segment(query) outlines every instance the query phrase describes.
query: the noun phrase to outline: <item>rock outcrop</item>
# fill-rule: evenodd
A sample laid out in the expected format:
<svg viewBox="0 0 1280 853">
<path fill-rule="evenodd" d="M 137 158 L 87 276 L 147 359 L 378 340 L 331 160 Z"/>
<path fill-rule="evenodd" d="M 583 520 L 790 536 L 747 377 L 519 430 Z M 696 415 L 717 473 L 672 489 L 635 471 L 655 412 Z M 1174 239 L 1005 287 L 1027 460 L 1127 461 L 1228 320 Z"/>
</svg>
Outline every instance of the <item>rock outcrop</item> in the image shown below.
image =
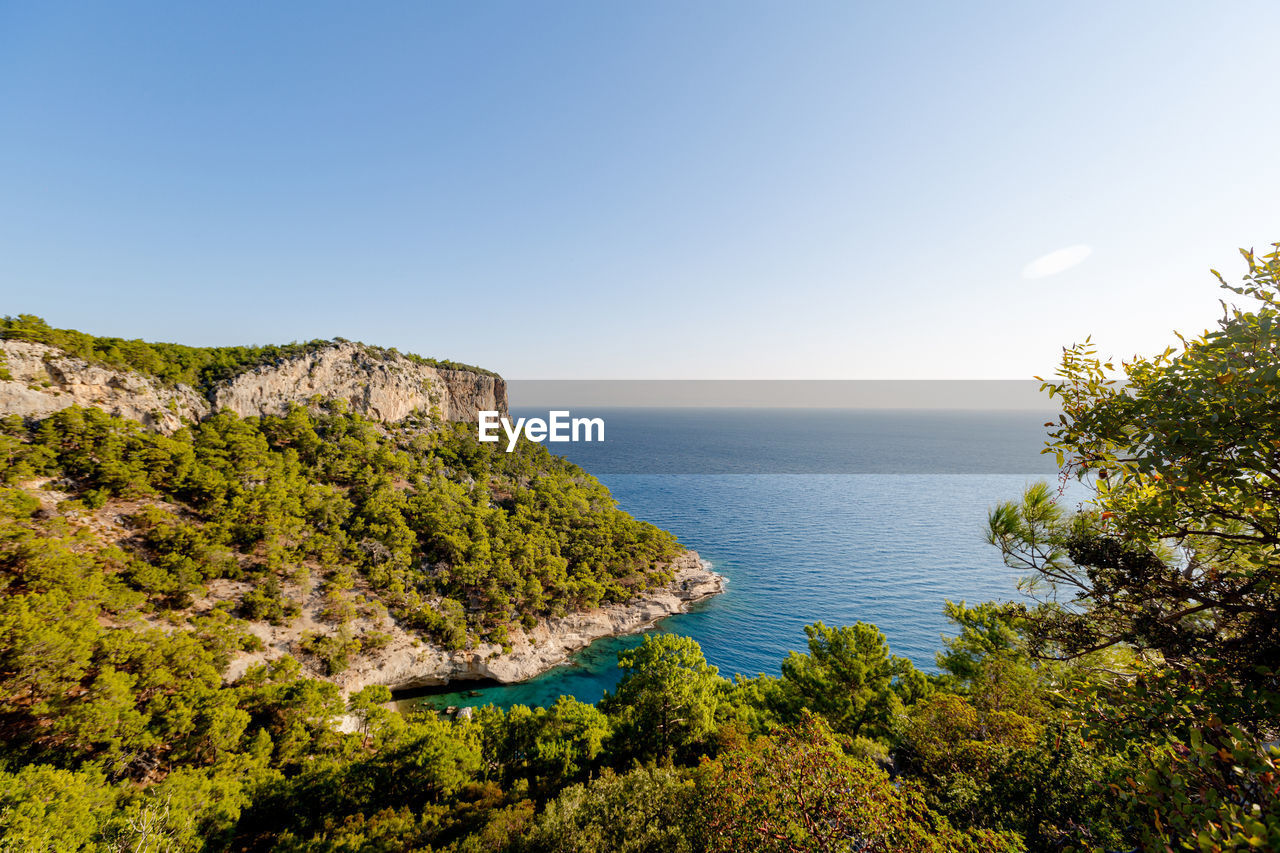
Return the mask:
<svg viewBox="0 0 1280 853">
<path fill-rule="evenodd" d="M 198 421 L 210 412 L 209 402 L 193 389 L 184 385 L 170 386 L 142 374 L 94 365 L 44 344 L 6 340 L 0 342 L 1 364 L 12 378 L 0 381 L 0 413 L 39 418 L 71 406 L 96 407 L 119 416 L 136 420 L 151 428 L 166 432 L 173 432 L 185 421 Z"/>
<path fill-rule="evenodd" d="M 353 411 L 383 422 L 397 422 L 416 410 L 426 412 L 437 406 L 446 420 L 475 422 L 479 410 L 507 410 L 505 381 L 495 375 L 435 367 L 381 351 L 372 351 L 355 343 L 337 343 L 323 349 L 274 364 L 247 371 L 216 387 L 211 395 L 215 410 L 229 409 L 243 416 L 254 414 L 282 414 L 293 404 L 305 404 L 314 397 L 346 400 Z"/>
<path fill-rule="evenodd" d="M 306 405 L 316 397 L 345 400 L 352 411 L 382 422 L 396 422 L 415 411 L 429 412 L 435 406 L 446 420 L 475 422 L 479 410 L 507 411 L 506 382 L 494 374 L 433 366 L 395 353 L 340 341 L 314 351 L 246 371 L 209 389 L 207 397 L 187 385 L 168 385 L 144 374 L 95 365 L 44 344 L 0 340 L 0 354 L 11 378 L 0 382 L 0 413 L 39 418 L 73 405 L 97 407 L 169 433 L 188 421 L 198 421 L 213 411 L 229 409 L 241 416 L 285 413 L 292 404 Z"/>
</svg>

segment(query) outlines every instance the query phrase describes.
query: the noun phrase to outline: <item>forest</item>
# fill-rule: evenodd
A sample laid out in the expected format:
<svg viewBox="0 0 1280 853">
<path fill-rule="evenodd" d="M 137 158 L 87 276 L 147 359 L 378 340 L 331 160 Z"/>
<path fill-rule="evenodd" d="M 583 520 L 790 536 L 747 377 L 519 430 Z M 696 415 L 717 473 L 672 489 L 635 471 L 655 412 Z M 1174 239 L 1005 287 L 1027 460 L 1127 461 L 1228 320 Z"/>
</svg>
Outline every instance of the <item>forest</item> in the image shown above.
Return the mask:
<svg viewBox="0 0 1280 853">
<path fill-rule="evenodd" d="M 0 438 L 0 829 L 3 850 L 204 851 L 1118 851 L 1280 849 L 1280 384 L 1280 243 L 1267 254 L 1244 253 L 1245 274 L 1228 292 L 1217 326 L 1161 353 L 1110 364 L 1090 341 L 1065 349 L 1058 373 L 1043 382 L 1062 414 L 1047 424 L 1047 451 L 1092 490 L 1089 503 L 1068 507 L 1048 482 L 974 517 L 1001 562 L 1024 579 L 1013 601 L 945 605 L 952 629 L 930 673 L 895 655 L 875 625 L 808 626 L 805 650 L 790 653 L 775 675 L 725 678 L 689 638 L 655 634 L 619 656 L 622 681 L 595 706 L 564 697 L 550 708 L 481 709 L 470 720 L 392 711 L 386 687 L 367 687 L 347 697 L 288 656 L 224 679 L 231 658 L 255 645 L 246 619 L 290 620 L 291 590 L 314 583 L 333 596 L 333 630 L 298 653 L 337 671 L 354 655 L 376 653 L 378 638 L 343 630 L 361 608 L 379 608 L 440 643 L 460 648 L 554 613 L 625 599 L 663 579 L 661 565 L 680 549 L 674 538 L 621 512 L 598 481 L 528 441 L 508 455 L 476 442 L 473 428 L 422 418 L 391 426 L 371 423 L 333 404 L 248 420 L 223 413 L 166 437 L 93 410 L 69 409 L 35 423 L 9 417 Z M 248 578 L 251 593 L 196 615 L 191 606 L 214 580 Z M 344 713 L 359 721 L 354 732 L 334 727 Z"/>
</svg>

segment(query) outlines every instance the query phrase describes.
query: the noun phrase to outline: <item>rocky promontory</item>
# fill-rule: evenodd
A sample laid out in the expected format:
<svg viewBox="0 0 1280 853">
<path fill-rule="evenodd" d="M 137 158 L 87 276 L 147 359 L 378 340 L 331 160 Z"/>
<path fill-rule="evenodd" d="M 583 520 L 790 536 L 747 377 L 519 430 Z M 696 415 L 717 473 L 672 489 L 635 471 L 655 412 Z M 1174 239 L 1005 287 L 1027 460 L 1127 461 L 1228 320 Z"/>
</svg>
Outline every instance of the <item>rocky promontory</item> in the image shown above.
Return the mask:
<svg viewBox="0 0 1280 853">
<path fill-rule="evenodd" d="M 393 661 L 383 661 L 362 674 L 358 669 L 350 676 L 363 684 L 380 683 L 398 689 L 439 685 L 456 681 L 486 679 L 504 683 L 521 682 L 567 662 L 569 656 L 601 638 L 643 632 L 661 619 L 687 610 L 690 605 L 724 591 L 726 580 L 691 550 L 673 560 L 674 577 L 670 584 L 647 591 L 629 602 L 609 605 L 590 611 L 574 613 L 541 622 L 530 632 L 517 631 L 513 633 L 510 653 L 504 654 L 500 646 L 486 644 L 467 652 L 450 652 L 435 661 L 429 653 L 420 661 L 400 670 Z M 419 670 L 418 663 L 428 663 L 427 667 Z"/>
<path fill-rule="evenodd" d="M 242 651 L 232 653 L 225 679 L 234 683 L 253 665 L 292 655 L 310 676 L 327 679 L 348 694 L 370 684 L 405 690 L 463 682 L 519 683 L 560 664 L 597 639 L 645 631 L 657 621 L 724 590 L 725 580 L 690 550 L 670 556 L 675 545 L 636 547 L 645 567 L 623 561 L 618 568 L 635 584 L 670 579 L 623 602 L 548 617 L 545 602 L 519 619 L 507 615 L 485 623 L 476 590 L 435 585 L 434 576 L 449 563 L 428 564 L 423 546 L 413 556 L 423 564 L 401 568 L 395 595 L 412 599 L 418 618 L 406 618 L 403 604 L 386 600 L 386 573 L 378 586 L 360 568 L 388 547 L 375 525 L 361 527 L 354 545 L 326 563 L 299 547 L 284 570 L 264 564 L 265 545 L 236 549 L 218 532 L 203 532 L 222 505 L 195 512 L 176 494 L 133 488 L 94 492 L 91 500 L 80 501 L 90 482 L 81 472 L 41 477 L 22 485 L 50 518 L 58 516 L 102 545 L 121 545 L 143 563 L 174 545 L 165 537 L 177 530 L 194 551 L 185 560 L 219 560 L 203 582 L 159 568 L 138 584 L 148 595 L 138 614 L 148 627 L 168 631 L 183 617 L 234 618 L 243 642 Z M 480 410 L 508 411 L 506 384 L 497 373 L 338 339 L 280 346 L 207 349 L 90 337 L 23 315 L 0 338 L 0 415 L 17 415 L 35 421 L 74 406 L 97 408 L 170 436 L 223 410 L 247 418 L 288 413 L 292 407 L 341 402 L 348 411 L 388 425 L 427 412 L 451 421 L 476 422 Z M 458 485 L 447 488 L 427 478 L 390 476 L 420 464 L 396 428 L 373 430 L 391 460 L 401 451 L 400 468 L 386 467 L 382 505 L 394 508 L 405 491 L 447 500 L 444 514 L 420 517 L 411 529 L 395 509 L 389 530 L 416 543 L 430 540 L 454 515 L 472 520 L 484 541 L 486 517 L 510 511 L 500 504 L 527 486 L 514 475 L 469 470 L 452 455 L 431 470 L 446 470 Z M 608 512 L 591 506 L 602 497 L 560 471 L 561 482 L 530 505 L 546 513 L 540 524 L 553 526 L 556 513 L 580 513 L 615 524 Z M 325 496 L 338 521 L 359 518 L 349 479 L 331 483 L 326 468 L 308 470 L 313 494 Z M 304 532 L 314 520 L 294 504 L 283 503 L 271 509 Z M 277 450 L 264 441 L 257 450 L 264 468 Z M 557 556 L 555 539 L 527 540 Z M 123 450 L 117 467 L 138 466 Z M 568 601 L 550 604 L 560 613 L 576 598 L 568 592 Z M 180 433 L 173 441 L 194 443 L 196 436 Z M 477 475 L 496 479 L 471 488 Z M 600 567 L 579 566 L 589 579 Z M 470 528 L 457 541 L 470 542 Z"/>
</svg>

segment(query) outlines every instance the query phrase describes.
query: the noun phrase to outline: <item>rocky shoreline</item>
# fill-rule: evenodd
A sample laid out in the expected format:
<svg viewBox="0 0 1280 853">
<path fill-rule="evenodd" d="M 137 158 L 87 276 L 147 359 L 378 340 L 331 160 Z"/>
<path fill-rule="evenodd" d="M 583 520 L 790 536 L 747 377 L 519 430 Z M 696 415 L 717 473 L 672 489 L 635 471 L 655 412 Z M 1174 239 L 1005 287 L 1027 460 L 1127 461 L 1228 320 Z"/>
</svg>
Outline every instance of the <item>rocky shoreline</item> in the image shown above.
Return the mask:
<svg viewBox="0 0 1280 853">
<path fill-rule="evenodd" d="M 661 619 L 687 610 L 690 605 L 725 591 L 725 580 L 694 552 L 690 551 L 673 560 L 674 579 L 666 586 L 650 590 L 629 602 L 609 605 L 591 611 L 571 614 L 541 623 L 529 632 L 513 632 L 511 653 L 503 654 L 500 646 L 485 644 L 471 651 L 447 653 L 435 673 L 381 682 L 396 689 L 443 685 L 451 682 L 482 679 L 505 683 L 522 682 L 567 662 L 570 656 L 598 639 L 642 632 Z"/>
<path fill-rule="evenodd" d="M 521 683 L 568 661 L 571 655 L 598 639 L 642 632 L 663 618 L 686 611 L 692 604 L 723 592 L 727 581 L 692 550 L 672 559 L 673 579 L 670 584 L 646 591 L 630 601 L 542 621 L 529 632 L 515 627 L 511 632 L 509 653 L 494 643 L 481 643 L 471 649 L 451 651 L 427 642 L 387 621 L 375 627 L 392 635 L 391 642 L 375 654 L 357 656 L 343 672 L 327 677 L 347 695 L 370 685 L 385 685 L 394 691 L 443 686 L 459 682 Z M 283 630 L 255 622 L 250 629 L 264 641 L 265 651 L 241 656 L 232 662 L 226 678 L 235 682 L 251 665 L 294 652 L 297 636 L 306 626 L 299 624 Z M 308 607 L 304 607 L 303 623 L 308 622 Z"/>
<path fill-rule="evenodd" d="M 669 585 L 647 591 L 631 601 L 541 622 L 530 631 L 513 630 L 508 654 L 497 644 L 483 643 L 472 649 L 453 652 L 429 645 L 416 649 L 417 654 L 379 655 L 377 661 L 361 660 L 335 679 L 346 693 L 370 684 L 383 684 L 394 690 L 443 685 L 463 681 L 489 680 L 504 683 L 522 682 L 567 662 L 570 656 L 600 638 L 642 632 L 662 618 L 687 610 L 690 605 L 724 591 L 726 580 L 691 550 L 673 560 L 674 578 Z"/>
</svg>

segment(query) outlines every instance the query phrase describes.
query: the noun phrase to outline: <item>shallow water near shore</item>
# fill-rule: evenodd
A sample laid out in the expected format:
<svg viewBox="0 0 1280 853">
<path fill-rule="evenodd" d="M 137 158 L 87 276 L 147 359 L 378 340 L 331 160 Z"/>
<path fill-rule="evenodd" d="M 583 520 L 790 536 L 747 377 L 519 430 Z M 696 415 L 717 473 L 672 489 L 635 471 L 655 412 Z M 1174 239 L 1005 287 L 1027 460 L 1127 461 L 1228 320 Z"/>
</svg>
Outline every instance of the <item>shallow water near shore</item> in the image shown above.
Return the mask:
<svg viewBox="0 0 1280 853">
<path fill-rule="evenodd" d="M 708 659 L 724 675 L 776 674 L 788 651 L 805 649 L 804 625 L 819 621 L 838 626 L 860 621 L 875 623 L 886 635 L 893 651 L 929 671 L 949 626 L 941 611 L 946 600 L 1017 599 L 1017 573 L 1002 565 L 998 552 L 983 540 L 987 511 L 1001 501 L 1016 499 L 1028 484 L 1053 479 L 1057 470 L 1038 453 L 1043 439 L 1014 417 L 1006 433 L 993 436 L 1004 455 L 1002 467 L 1024 467 L 1024 473 L 683 474 L 637 473 L 599 475 L 624 510 L 673 532 L 729 579 L 726 591 L 658 624 L 655 630 L 690 636 L 700 643 Z M 471 689 L 460 682 L 457 691 L 402 702 L 402 707 L 424 703 L 436 708 L 512 704 L 550 705 L 562 694 L 593 703 L 618 682 L 617 653 L 642 641 L 640 635 L 599 640 L 564 665 L 522 684 Z M 1072 508 L 1085 494 L 1076 485 L 1061 499 Z M 945 435 L 940 428 L 939 441 L 954 442 L 954 431 Z"/>
</svg>

